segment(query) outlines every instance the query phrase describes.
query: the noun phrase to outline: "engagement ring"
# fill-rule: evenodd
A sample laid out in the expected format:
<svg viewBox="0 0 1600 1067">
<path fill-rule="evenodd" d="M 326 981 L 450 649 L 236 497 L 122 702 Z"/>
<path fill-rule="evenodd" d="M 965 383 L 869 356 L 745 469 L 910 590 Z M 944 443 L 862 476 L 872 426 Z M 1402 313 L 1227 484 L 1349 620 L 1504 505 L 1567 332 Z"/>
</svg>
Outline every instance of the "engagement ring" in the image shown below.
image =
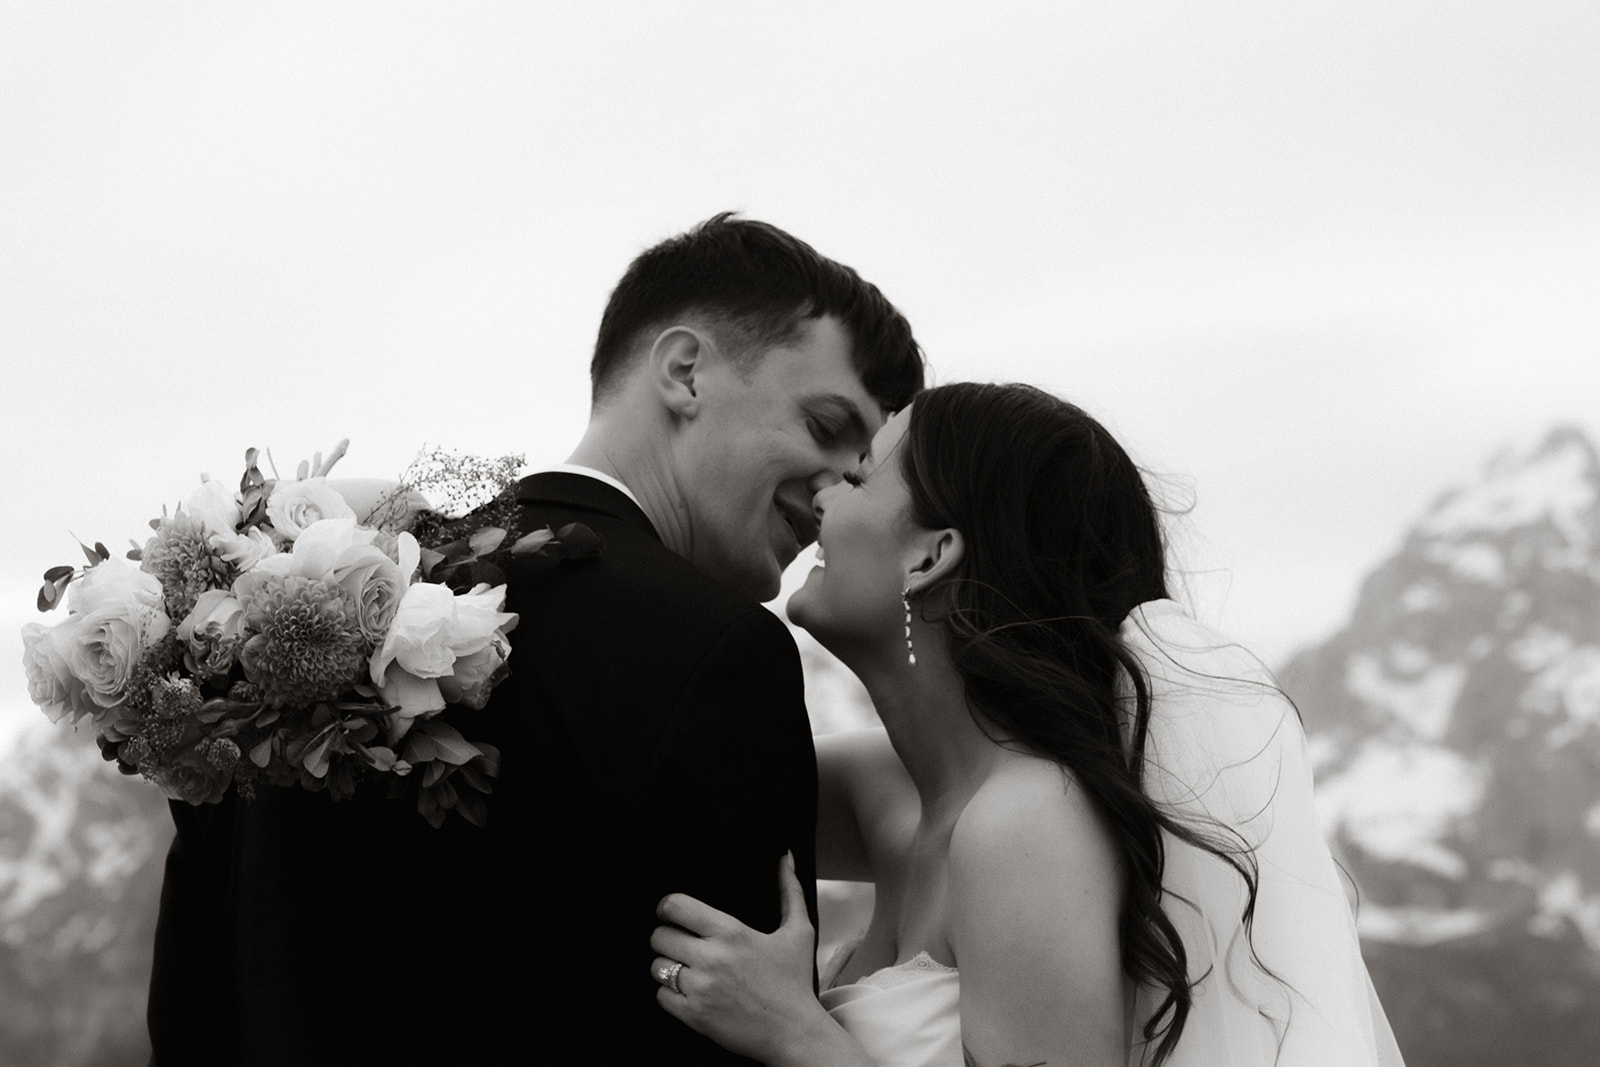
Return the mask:
<svg viewBox="0 0 1600 1067">
<path fill-rule="evenodd" d="M 668 987 L 675 993 L 683 995 L 679 980 L 680 973 L 684 965 L 680 962 L 675 962 L 662 966 L 655 975 L 657 981 L 661 984 Z"/>
</svg>

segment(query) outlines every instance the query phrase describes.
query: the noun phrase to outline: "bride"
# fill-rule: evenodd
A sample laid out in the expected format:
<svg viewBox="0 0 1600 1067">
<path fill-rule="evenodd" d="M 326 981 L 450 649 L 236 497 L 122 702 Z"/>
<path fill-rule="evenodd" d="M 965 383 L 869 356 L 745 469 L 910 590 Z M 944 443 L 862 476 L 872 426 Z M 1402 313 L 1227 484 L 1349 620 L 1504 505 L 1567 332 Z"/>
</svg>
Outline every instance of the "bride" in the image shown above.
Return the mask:
<svg viewBox="0 0 1600 1067">
<path fill-rule="evenodd" d="M 1297 714 L 1252 657 L 1207 631 L 1168 600 L 1159 521 L 1137 469 L 1101 425 L 1073 406 L 1027 386 L 956 384 L 928 390 L 881 428 L 857 470 L 817 496 L 819 566 L 789 602 L 789 613 L 861 677 L 884 729 L 819 738 L 819 876 L 876 883 L 875 910 L 862 940 L 825 973 L 820 1002 L 813 992 L 813 936 L 790 865 L 782 864 L 786 919 L 766 935 L 683 894 L 663 899 L 652 944 L 660 1005 L 726 1047 L 768 1065 L 1246 1065 L 1401 1064 L 1401 1057 L 1370 985 L 1341 880 L 1317 825 L 1303 735 Z"/>
</svg>

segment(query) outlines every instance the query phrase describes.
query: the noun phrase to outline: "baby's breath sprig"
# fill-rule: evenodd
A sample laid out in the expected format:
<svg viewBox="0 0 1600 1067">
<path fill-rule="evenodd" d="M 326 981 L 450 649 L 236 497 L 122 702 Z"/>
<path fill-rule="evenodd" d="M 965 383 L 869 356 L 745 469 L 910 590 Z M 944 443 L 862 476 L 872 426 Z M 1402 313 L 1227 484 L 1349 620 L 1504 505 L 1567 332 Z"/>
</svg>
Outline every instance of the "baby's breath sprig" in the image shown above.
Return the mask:
<svg viewBox="0 0 1600 1067">
<path fill-rule="evenodd" d="M 454 452 L 440 448 L 424 449 L 402 474 L 399 490 L 379 508 L 372 521 L 381 527 L 391 518 L 408 520 L 410 532 L 424 545 L 428 545 L 445 525 L 500 498 L 517 480 L 518 473 L 526 463 L 522 454 L 487 457 Z M 420 515 L 389 516 L 388 512 L 396 508 L 405 509 L 417 493 L 427 498 L 432 507 Z M 511 516 L 485 513 L 479 516 L 486 523 L 504 526 Z"/>
</svg>

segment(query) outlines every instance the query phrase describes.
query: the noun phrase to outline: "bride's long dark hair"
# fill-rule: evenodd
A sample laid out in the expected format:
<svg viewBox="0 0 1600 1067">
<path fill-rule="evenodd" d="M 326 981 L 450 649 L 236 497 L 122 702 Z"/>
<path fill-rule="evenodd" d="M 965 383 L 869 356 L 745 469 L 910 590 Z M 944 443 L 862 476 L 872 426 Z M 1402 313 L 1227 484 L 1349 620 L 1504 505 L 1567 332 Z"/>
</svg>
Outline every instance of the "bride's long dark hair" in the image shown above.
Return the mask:
<svg viewBox="0 0 1600 1067">
<path fill-rule="evenodd" d="M 926 529 L 954 527 L 965 535 L 965 555 L 954 575 L 924 593 L 920 606 L 926 620 L 944 622 L 973 717 L 998 743 L 1021 746 L 1056 761 L 1092 799 L 1115 838 L 1126 876 L 1119 933 L 1124 973 L 1135 983 L 1167 992 L 1142 1029 L 1159 1065 L 1172 1053 L 1192 1005 L 1187 956 L 1181 937 L 1163 909 L 1164 831 L 1222 858 L 1240 873 L 1248 888 L 1245 922 L 1248 931 L 1258 885 L 1253 857 L 1222 827 L 1202 827 L 1175 819 L 1150 798 L 1143 784 L 1150 701 L 1147 674 L 1119 637 L 1119 627 L 1138 604 L 1167 597 L 1165 546 L 1156 509 L 1138 468 L 1107 431 L 1081 409 L 1030 386 L 957 383 L 925 390 L 912 403 L 902 462 L 915 522 Z M 1118 678 L 1124 671 L 1133 680 L 1134 707 L 1126 725 L 1119 707 Z"/>
</svg>

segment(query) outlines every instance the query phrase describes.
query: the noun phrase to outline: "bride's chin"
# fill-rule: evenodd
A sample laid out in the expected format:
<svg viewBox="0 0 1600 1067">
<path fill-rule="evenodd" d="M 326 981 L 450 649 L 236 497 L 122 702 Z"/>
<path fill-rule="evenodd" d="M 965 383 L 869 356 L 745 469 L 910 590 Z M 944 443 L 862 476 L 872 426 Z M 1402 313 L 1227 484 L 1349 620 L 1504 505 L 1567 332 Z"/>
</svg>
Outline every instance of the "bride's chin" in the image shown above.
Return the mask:
<svg viewBox="0 0 1600 1067">
<path fill-rule="evenodd" d="M 791 595 L 785 607 L 785 614 L 791 623 L 804 630 L 826 648 L 829 646 L 827 628 L 819 617 L 818 606 L 805 586 Z"/>
<path fill-rule="evenodd" d="M 808 613 L 808 599 L 806 586 L 802 586 L 799 590 L 792 594 L 785 605 L 785 614 L 791 623 L 803 629 L 809 629 L 807 621 Z"/>
</svg>

